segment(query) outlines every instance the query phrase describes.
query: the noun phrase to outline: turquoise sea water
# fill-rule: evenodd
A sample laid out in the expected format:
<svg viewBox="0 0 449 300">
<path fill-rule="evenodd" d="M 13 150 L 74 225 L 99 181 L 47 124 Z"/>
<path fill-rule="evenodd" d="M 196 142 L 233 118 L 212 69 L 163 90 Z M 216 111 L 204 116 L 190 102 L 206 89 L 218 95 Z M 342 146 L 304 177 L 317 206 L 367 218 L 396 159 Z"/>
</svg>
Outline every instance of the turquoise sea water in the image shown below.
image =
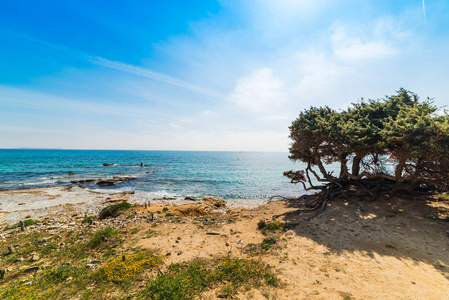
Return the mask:
<svg viewBox="0 0 449 300">
<path fill-rule="evenodd" d="M 137 176 L 137 179 L 121 183 L 111 187 L 101 187 L 94 184 L 84 186 L 88 188 L 99 189 L 132 190 L 147 194 L 151 198 L 165 196 L 198 196 L 211 195 L 228 199 L 267 199 L 273 195 L 296 196 L 303 193 L 302 186 L 290 184 L 288 179 L 282 176 L 283 171 L 294 169 L 300 169 L 302 165 L 289 161 L 287 153 L 237 152 L 155 151 L 122 151 L 90 150 L 16 150 L 0 149 L 0 190 L 66 185 L 70 184 L 71 180 L 91 178 L 103 178 L 121 175 Z M 111 166 L 103 166 L 104 163 L 114 164 Z"/>
</svg>

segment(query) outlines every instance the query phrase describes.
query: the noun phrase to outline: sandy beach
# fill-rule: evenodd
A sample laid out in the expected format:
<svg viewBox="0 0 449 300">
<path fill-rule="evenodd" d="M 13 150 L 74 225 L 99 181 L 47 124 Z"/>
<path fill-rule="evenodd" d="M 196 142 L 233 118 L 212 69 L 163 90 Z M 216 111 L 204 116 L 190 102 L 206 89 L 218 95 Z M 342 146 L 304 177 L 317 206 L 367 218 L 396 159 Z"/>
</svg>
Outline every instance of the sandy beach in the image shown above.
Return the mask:
<svg viewBox="0 0 449 300">
<path fill-rule="evenodd" d="M 295 204 L 287 201 L 232 201 L 215 203 L 210 201 L 153 201 L 149 202 L 135 194 L 111 193 L 98 193 L 74 186 L 8 191 L 0 192 L 2 226 L 30 217 L 47 225 L 35 226 L 27 231 L 45 231 L 55 222 L 62 225 L 59 230 L 86 230 L 86 225 L 80 222 L 85 215 L 95 215 L 102 207 L 125 200 L 134 205 L 127 213 L 116 218 L 97 222 L 94 229 L 100 229 L 107 226 L 124 229 L 133 229 L 138 233 L 124 240 L 118 252 L 123 251 L 131 246 L 154 251 L 166 256 L 163 268 L 173 263 L 226 256 L 245 258 L 254 258 L 274 267 L 282 284 L 276 288 L 253 288 L 238 293 L 237 299 L 447 299 L 449 295 L 449 235 L 445 233 L 449 228 L 449 224 L 441 219 L 449 207 L 449 203 L 435 200 L 411 199 L 386 199 L 373 202 L 361 202 L 357 205 L 342 201 L 333 201 L 326 211 L 309 221 L 298 215 L 280 218 L 287 230 L 280 235 L 276 247 L 266 252 L 255 254 L 248 250 L 248 245 L 257 245 L 266 238 L 258 228 L 259 221 L 272 222 L 273 216 L 295 209 Z M 0 234 L 2 251 L 6 253 L 12 234 L 4 229 Z M 12 274 L 21 268 L 2 259 L 0 268 L 5 268 Z M 206 299 L 217 299 L 216 291 L 212 290 L 205 293 Z M 51 264 L 51 258 L 41 258 L 40 265 Z M 426 215 L 439 216 L 436 220 L 425 218 Z M 157 236 L 148 236 L 149 231 L 157 232 Z M 178 218 L 165 217 L 163 211 Z M 148 219 L 149 215 L 155 216 L 153 222 Z"/>
</svg>

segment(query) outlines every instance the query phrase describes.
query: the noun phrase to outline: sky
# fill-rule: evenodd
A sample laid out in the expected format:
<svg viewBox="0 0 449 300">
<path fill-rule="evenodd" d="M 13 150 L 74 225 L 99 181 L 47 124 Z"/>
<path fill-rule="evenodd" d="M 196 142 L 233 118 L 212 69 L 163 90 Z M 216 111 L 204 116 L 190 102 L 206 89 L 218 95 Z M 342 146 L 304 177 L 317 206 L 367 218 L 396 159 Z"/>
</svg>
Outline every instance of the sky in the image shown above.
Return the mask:
<svg viewBox="0 0 449 300">
<path fill-rule="evenodd" d="M 0 1 L 0 148 L 28 147 L 33 148 L 161 150 L 248 151 L 288 151 L 290 143 L 288 128 L 300 112 L 313 106 L 329 106 L 339 111 L 362 99 L 377 99 L 393 94 L 402 87 L 416 93 L 422 98 L 431 97 L 439 108 L 448 104 L 449 86 L 449 0 L 363 0 L 274 0 L 204 1 L 182 0 L 149 1 L 49 0 Z"/>
</svg>

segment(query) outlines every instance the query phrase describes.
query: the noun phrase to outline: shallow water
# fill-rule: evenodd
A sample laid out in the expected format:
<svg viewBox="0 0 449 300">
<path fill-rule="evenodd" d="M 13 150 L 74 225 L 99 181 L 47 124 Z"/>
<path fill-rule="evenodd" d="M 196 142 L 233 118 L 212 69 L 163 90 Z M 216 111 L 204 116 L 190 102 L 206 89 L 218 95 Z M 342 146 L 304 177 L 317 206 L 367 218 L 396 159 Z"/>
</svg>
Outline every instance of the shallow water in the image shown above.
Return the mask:
<svg viewBox="0 0 449 300">
<path fill-rule="evenodd" d="M 302 165 L 288 160 L 288 153 L 248 152 L 208 152 L 186 151 L 136 151 L 80 150 L 15 150 L 0 149 L 0 190 L 63 185 L 70 184 L 71 180 L 90 178 L 103 178 L 121 175 L 128 175 L 137 176 L 137 179 L 121 183 L 111 187 L 101 187 L 95 184 L 85 184 L 87 188 L 122 190 L 134 190 L 146 194 L 150 197 L 173 196 L 198 196 L 211 195 L 228 199 L 267 199 L 273 195 L 296 196 L 304 193 L 301 186 L 290 184 L 288 179 L 282 176 L 284 171 L 294 169 L 301 169 Z M 104 163 L 114 164 L 111 166 L 103 166 Z"/>
</svg>

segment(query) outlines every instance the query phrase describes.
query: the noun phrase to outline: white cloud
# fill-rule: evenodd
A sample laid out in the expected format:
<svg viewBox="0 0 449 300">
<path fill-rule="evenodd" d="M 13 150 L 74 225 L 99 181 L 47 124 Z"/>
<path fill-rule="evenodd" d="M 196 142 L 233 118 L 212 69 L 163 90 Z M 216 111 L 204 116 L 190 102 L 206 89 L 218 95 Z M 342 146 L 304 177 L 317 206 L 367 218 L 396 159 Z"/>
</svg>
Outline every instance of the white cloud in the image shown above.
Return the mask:
<svg viewBox="0 0 449 300">
<path fill-rule="evenodd" d="M 248 76 L 240 78 L 237 83 L 235 88 L 229 98 L 231 102 L 251 113 L 258 112 L 267 112 L 280 106 L 285 100 L 285 96 L 283 83 L 273 75 L 272 69 L 265 67 L 255 71 Z"/>
<path fill-rule="evenodd" d="M 335 55 L 339 58 L 350 61 L 352 60 L 379 59 L 391 57 L 398 54 L 399 50 L 392 46 L 390 41 L 384 38 L 379 40 L 365 39 L 368 41 L 363 42 L 361 37 L 351 38 L 347 36 L 343 30 L 337 30 L 332 37 L 332 44 Z"/>
</svg>

